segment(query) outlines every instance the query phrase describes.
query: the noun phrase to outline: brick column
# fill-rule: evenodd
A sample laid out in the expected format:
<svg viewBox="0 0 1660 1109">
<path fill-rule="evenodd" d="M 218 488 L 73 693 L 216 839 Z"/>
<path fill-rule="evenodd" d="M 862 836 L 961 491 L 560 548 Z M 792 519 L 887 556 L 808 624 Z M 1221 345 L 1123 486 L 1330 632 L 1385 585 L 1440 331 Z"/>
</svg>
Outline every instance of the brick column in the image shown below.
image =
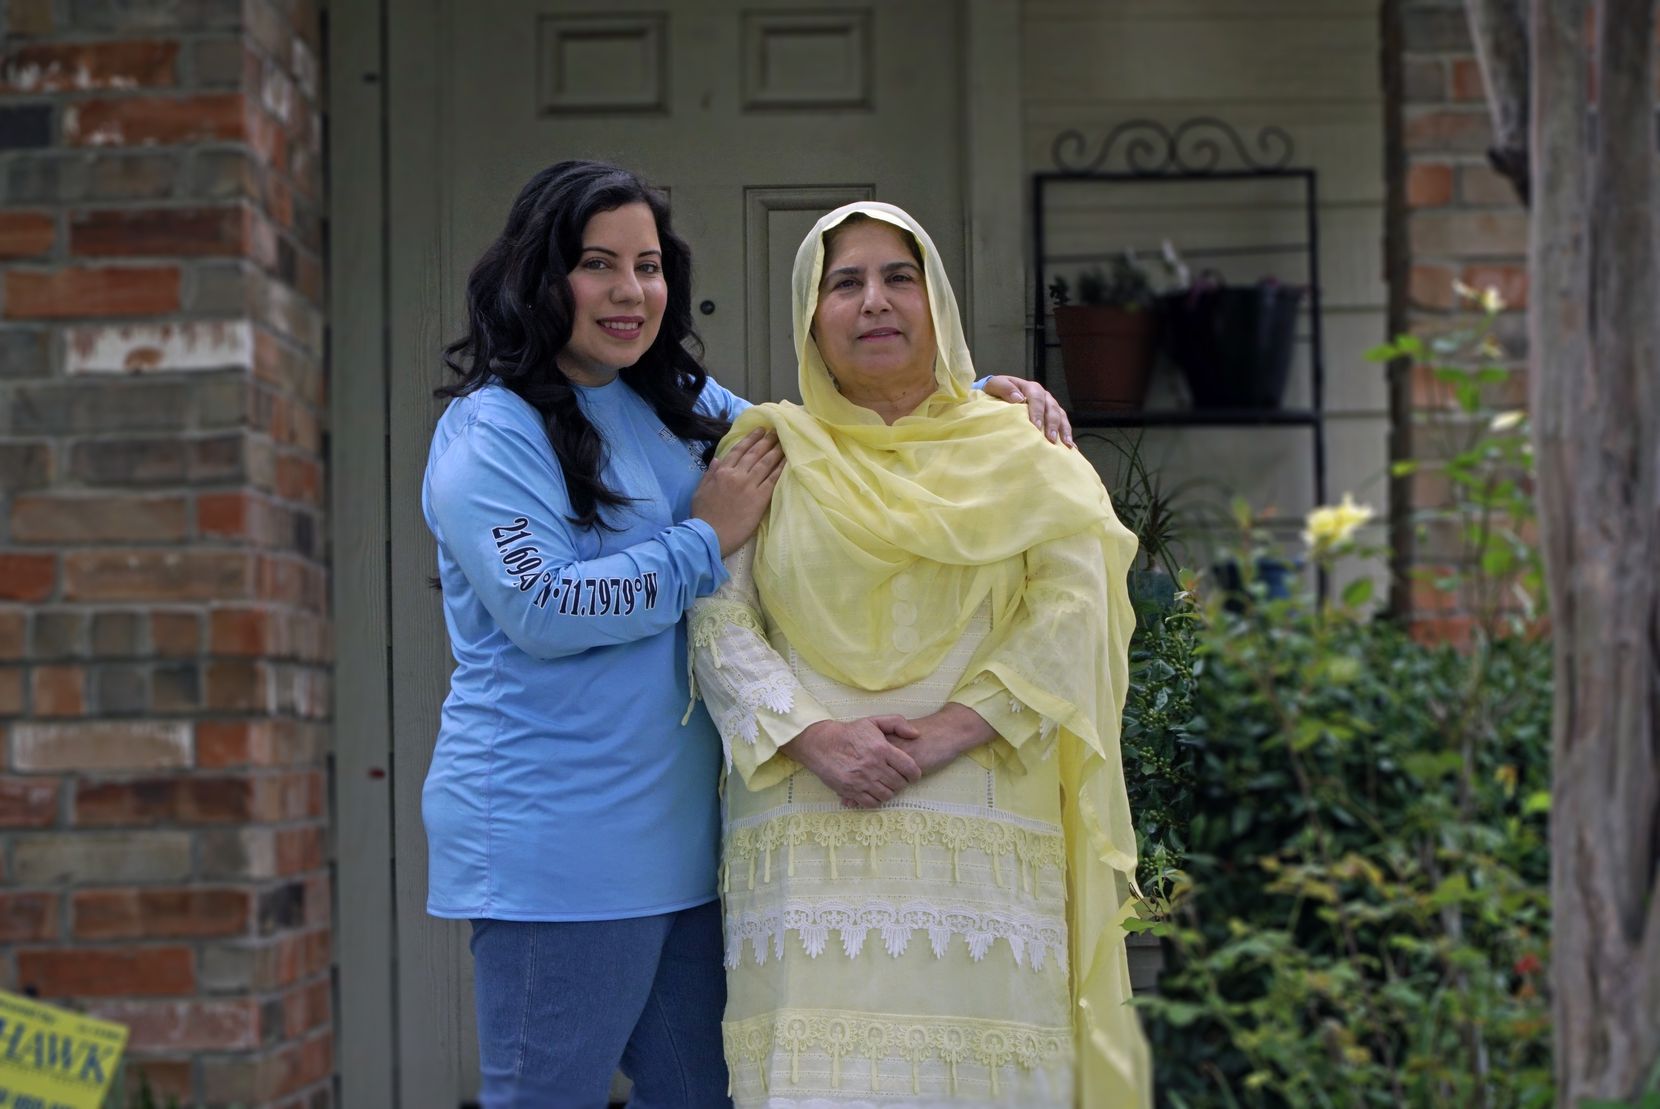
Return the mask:
<svg viewBox="0 0 1660 1109">
<path fill-rule="evenodd" d="M 0 983 L 131 1025 L 129 1092 L 141 1071 L 159 1092 L 191 1105 L 324 1106 L 331 1103 L 330 895 L 326 856 L 329 642 L 323 503 L 323 251 L 318 19 L 313 0 L 9 0 L 0 94 L 0 731 Z"/>
<path fill-rule="evenodd" d="M 1410 330 L 1426 337 L 1472 323 L 1478 318 L 1460 303 L 1453 286 L 1455 279 L 1476 288 L 1496 286 L 1509 305 L 1496 330 L 1506 363 L 1515 370 L 1502 403 L 1522 408 L 1526 402 L 1527 217 L 1510 184 L 1487 165 L 1491 128 L 1481 77 L 1470 39 L 1463 0 L 1401 0 L 1400 139 L 1406 158 L 1405 178 L 1390 184 L 1402 193 L 1404 216 L 1389 231 L 1405 237 L 1408 252 L 1406 306 Z M 1468 634 L 1469 619 L 1453 609 L 1454 596 L 1415 580 L 1408 596 L 1416 630 L 1425 637 L 1461 639 Z M 1409 454 L 1435 448 L 1422 440 L 1424 411 L 1452 407 L 1452 396 L 1422 367 L 1413 368 L 1412 405 L 1419 415 L 1404 438 Z M 1432 530 L 1413 544 L 1410 563 L 1421 568 L 1445 564 L 1456 547 L 1450 537 Z M 1430 508 L 1445 503 L 1446 487 L 1439 473 L 1416 474 L 1410 486 L 1409 508 Z"/>
</svg>

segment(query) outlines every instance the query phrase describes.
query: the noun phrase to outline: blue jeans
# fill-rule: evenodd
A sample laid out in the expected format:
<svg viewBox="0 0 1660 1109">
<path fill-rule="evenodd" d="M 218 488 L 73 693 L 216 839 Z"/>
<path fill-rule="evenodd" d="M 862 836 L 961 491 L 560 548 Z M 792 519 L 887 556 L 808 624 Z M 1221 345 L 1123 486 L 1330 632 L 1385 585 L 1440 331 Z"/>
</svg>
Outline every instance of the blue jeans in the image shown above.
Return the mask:
<svg viewBox="0 0 1660 1109">
<path fill-rule="evenodd" d="M 522 922 L 474 919 L 470 945 L 474 958 L 483 1109 L 605 1109 L 613 1073 L 619 1068 L 635 1083 L 630 1109 L 719 1109 L 730 1104 L 720 1029 L 725 997 L 720 908 L 717 900 L 691 909 L 640 918 L 584 922 Z"/>
</svg>

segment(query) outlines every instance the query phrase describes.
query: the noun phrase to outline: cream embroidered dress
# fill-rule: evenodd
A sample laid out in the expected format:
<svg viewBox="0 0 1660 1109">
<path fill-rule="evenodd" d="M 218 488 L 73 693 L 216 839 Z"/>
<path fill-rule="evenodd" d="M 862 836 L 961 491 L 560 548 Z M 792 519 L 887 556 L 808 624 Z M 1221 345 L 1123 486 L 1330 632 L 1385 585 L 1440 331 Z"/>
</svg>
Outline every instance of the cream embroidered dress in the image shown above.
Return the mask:
<svg viewBox="0 0 1660 1109">
<path fill-rule="evenodd" d="M 983 681 L 971 697 L 950 698 L 990 625 L 983 612 L 934 674 L 895 689 L 868 693 L 814 673 L 776 630 L 763 637 L 747 547 L 728 562 L 734 578 L 693 612 L 700 688 L 723 734 L 731 736 L 735 778 L 728 783 L 723 861 L 729 996 L 724 1041 L 739 1106 L 953 1105 L 968 1103 L 1037 1106 L 1071 1105 L 1073 1056 L 1065 914 L 1065 855 L 1053 738 L 994 681 Z M 776 751 L 812 722 L 893 713 L 917 718 L 936 711 L 949 699 L 971 702 L 1005 737 L 986 758 L 961 758 L 876 811 L 846 810 L 827 787 Z"/>
<path fill-rule="evenodd" d="M 1147 1048 L 1130 1008 L 1122 928 L 1124 879 L 1134 868 L 1134 845 L 1117 746 L 1131 623 L 1123 577 L 1134 548 L 1086 461 L 1046 444 L 1015 408 L 978 397 L 949 286 L 927 234 L 899 209 L 868 202 L 831 213 L 807 236 L 793 283 L 804 406 L 765 405 L 749 410 L 724 446 L 760 424 L 776 430 L 790 460 L 758 536 L 728 560 L 731 581 L 691 612 L 694 675 L 727 747 L 722 870 L 729 994 L 723 1035 L 736 1105 L 772 1109 L 981 1105 L 1135 1107 L 1150 1105 Z M 837 395 L 808 331 L 823 263 L 822 233 L 855 210 L 909 229 L 922 247 L 937 344 L 939 393 L 892 426 Z M 876 810 L 851 810 L 782 748 L 812 722 L 887 714 L 924 717 L 950 700 L 977 710 L 1000 737 L 925 778 Z"/>
</svg>

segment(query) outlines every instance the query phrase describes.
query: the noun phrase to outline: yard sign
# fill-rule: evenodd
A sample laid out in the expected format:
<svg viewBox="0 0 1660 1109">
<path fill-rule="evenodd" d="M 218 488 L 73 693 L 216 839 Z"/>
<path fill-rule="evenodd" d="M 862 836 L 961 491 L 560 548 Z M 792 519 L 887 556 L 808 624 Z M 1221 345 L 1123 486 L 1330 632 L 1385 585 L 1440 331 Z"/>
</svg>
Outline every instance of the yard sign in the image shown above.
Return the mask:
<svg viewBox="0 0 1660 1109">
<path fill-rule="evenodd" d="M 0 1109 L 100 1109 L 127 1041 L 128 1031 L 124 1025 L 98 1020 L 0 990 Z"/>
</svg>

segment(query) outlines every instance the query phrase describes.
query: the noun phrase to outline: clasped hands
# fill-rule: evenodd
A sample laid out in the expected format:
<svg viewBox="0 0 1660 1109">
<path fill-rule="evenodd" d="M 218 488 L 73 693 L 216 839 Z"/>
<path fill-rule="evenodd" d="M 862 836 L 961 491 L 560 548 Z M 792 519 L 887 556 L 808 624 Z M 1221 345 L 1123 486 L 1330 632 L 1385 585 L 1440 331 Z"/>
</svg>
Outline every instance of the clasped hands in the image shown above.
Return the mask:
<svg viewBox="0 0 1660 1109">
<path fill-rule="evenodd" d="M 948 703 L 938 712 L 914 720 L 898 715 L 879 715 L 847 721 L 825 720 L 812 724 L 785 745 L 785 751 L 833 790 L 847 807 L 872 808 L 886 802 L 932 771 L 944 766 L 968 750 L 992 739 L 996 733 L 979 714 L 963 705 Z"/>
</svg>

